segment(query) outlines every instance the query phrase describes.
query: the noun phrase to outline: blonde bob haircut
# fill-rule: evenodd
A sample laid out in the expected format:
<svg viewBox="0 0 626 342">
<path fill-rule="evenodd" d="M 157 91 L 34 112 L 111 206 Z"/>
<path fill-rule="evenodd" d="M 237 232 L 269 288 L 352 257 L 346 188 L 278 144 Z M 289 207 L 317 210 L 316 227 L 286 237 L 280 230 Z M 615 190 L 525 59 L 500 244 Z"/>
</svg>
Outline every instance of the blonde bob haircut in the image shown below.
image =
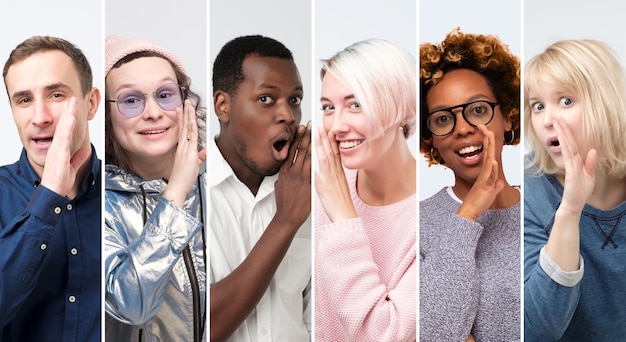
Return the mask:
<svg viewBox="0 0 626 342">
<path fill-rule="evenodd" d="M 371 129 L 375 136 L 380 136 L 388 128 L 394 126 L 402 127 L 405 138 L 409 137 L 415 132 L 416 114 L 416 62 L 412 55 L 404 49 L 388 41 L 379 39 L 361 41 L 347 47 L 329 59 L 322 61 L 321 77 L 322 81 L 327 72 L 331 74 L 351 90 L 363 109 L 363 114 L 367 116 Z"/>
<path fill-rule="evenodd" d="M 532 97 L 540 82 L 544 82 L 557 89 L 571 94 L 580 103 L 582 110 L 582 138 L 588 147 L 595 148 L 598 153 L 597 170 L 611 177 L 626 178 L 626 143 L 624 139 L 626 135 L 626 85 L 623 69 L 615 53 L 605 43 L 594 40 L 565 40 L 554 43 L 542 53 L 532 58 L 527 64 L 524 71 L 524 123 L 526 127 L 526 139 L 532 152 L 527 169 L 533 168 L 543 173 L 554 174 L 559 171 L 540 141 L 532 125 L 532 115 L 531 106 L 528 99 Z"/>
</svg>

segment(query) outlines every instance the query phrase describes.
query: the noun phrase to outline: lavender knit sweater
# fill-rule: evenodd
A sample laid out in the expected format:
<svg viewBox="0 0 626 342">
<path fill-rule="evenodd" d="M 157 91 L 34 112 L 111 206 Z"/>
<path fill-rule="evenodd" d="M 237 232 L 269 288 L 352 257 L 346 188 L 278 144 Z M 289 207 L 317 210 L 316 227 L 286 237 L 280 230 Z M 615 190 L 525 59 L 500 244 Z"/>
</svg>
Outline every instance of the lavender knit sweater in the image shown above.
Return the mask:
<svg viewBox="0 0 626 342">
<path fill-rule="evenodd" d="M 471 331 L 476 341 L 512 341 L 520 339 L 520 204 L 502 210 L 489 210 L 479 217 L 478 223 L 460 217 L 455 214 L 460 204 L 450 189 L 444 188 L 436 194 L 420 203 L 420 337 L 420 341 L 465 341 Z"/>
</svg>

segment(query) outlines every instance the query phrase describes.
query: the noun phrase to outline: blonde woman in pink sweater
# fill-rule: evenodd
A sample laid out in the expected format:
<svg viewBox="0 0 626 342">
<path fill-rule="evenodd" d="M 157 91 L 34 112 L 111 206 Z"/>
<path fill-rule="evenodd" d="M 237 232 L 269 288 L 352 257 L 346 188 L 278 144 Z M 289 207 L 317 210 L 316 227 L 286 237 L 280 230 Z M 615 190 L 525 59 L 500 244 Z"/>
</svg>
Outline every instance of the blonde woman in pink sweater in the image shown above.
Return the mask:
<svg viewBox="0 0 626 342">
<path fill-rule="evenodd" d="M 405 50 L 385 40 L 366 40 L 351 45 L 323 63 L 321 73 L 322 81 L 321 102 L 323 113 L 323 126 L 319 127 L 316 142 L 319 170 L 316 174 L 315 184 L 318 197 L 315 210 L 315 341 L 415 341 L 416 334 L 416 163 L 406 141 L 415 131 L 416 93 L 416 67 L 414 58 Z"/>
</svg>

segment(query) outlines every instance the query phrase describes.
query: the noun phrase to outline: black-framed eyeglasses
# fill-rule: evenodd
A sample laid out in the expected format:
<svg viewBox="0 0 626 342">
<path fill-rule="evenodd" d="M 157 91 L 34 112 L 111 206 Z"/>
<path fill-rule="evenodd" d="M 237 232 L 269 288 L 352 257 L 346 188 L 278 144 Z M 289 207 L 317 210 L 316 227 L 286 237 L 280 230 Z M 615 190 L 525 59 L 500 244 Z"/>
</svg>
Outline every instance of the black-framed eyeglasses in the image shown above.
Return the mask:
<svg viewBox="0 0 626 342">
<path fill-rule="evenodd" d="M 113 102 L 117 104 L 118 111 L 126 118 L 131 118 L 140 115 L 145 110 L 146 96 L 149 95 L 137 90 L 128 90 L 120 93 L 116 100 L 107 99 L 107 102 Z M 152 93 L 158 105 L 164 110 L 174 110 L 183 104 L 183 92 L 185 88 L 175 83 L 166 83 L 159 87 L 156 91 Z"/>
<path fill-rule="evenodd" d="M 499 103 L 482 100 L 478 100 L 458 105 L 443 109 L 437 110 L 429 114 L 427 121 L 427 125 L 432 134 L 438 136 L 444 136 L 449 134 L 454 131 L 456 124 L 456 116 L 453 110 L 458 108 L 462 108 L 462 116 L 471 126 L 475 127 L 479 125 L 486 125 L 493 119 L 495 108 Z"/>
</svg>

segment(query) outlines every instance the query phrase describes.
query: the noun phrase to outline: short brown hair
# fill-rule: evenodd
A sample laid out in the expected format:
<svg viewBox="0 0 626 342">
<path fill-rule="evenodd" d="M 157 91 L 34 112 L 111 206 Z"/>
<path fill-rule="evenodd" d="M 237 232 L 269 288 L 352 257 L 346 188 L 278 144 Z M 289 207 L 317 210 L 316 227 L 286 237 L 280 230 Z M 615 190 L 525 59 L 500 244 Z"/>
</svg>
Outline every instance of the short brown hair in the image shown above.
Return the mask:
<svg viewBox="0 0 626 342">
<path fill-rule="evenodd" d="M 92 70 L 86 57 L 81 50 L 71 43 L 63 39 L 49 36 L 34 36 L 27 39 L 21 43 L 11 52 L 9 57 L 4 66 L 3 73 L 3 78 L 6 86 L 6 76 L 10 67 L 14 64 L 27 58 L 36 53 L 44 51 L 57 50 L 61 51 L 70 57 L 73 62 L 79 78 L 83 95 L 86 96 L 93 86 L 93 81 Z"/>
<path fill-rule="evenodd" d="M 117 61 L 110 70 L 118 68 L 125 64 L 137 59 L 145 57 L 157 57 L 168 61 L 176 76 L 178 85 L 184 87 L 183 96 L 184 99 L 190 99 L 193 105 L 196 109 L 196 114 L 198 129 L 198 149 L 205 147 L 206 133 L 206 110 L 203 106 L 201 96 L 190 89 L 191 83 L 191 79 L 181 70 L 172 61 L 162 54 L 154 51 L 140 51 L 129 54 Z M 111 103 L 105 100 L 105 132 L 111 132 L 105 135 L 105 163 L 115 165 L 129 172 L 136 173 L 131 167 L 124 150 L 113 133 L 113 126 L 111 118 Z M 108 89 L 105 85 L 105 98 L 110 100 Z"/>
</svg>

